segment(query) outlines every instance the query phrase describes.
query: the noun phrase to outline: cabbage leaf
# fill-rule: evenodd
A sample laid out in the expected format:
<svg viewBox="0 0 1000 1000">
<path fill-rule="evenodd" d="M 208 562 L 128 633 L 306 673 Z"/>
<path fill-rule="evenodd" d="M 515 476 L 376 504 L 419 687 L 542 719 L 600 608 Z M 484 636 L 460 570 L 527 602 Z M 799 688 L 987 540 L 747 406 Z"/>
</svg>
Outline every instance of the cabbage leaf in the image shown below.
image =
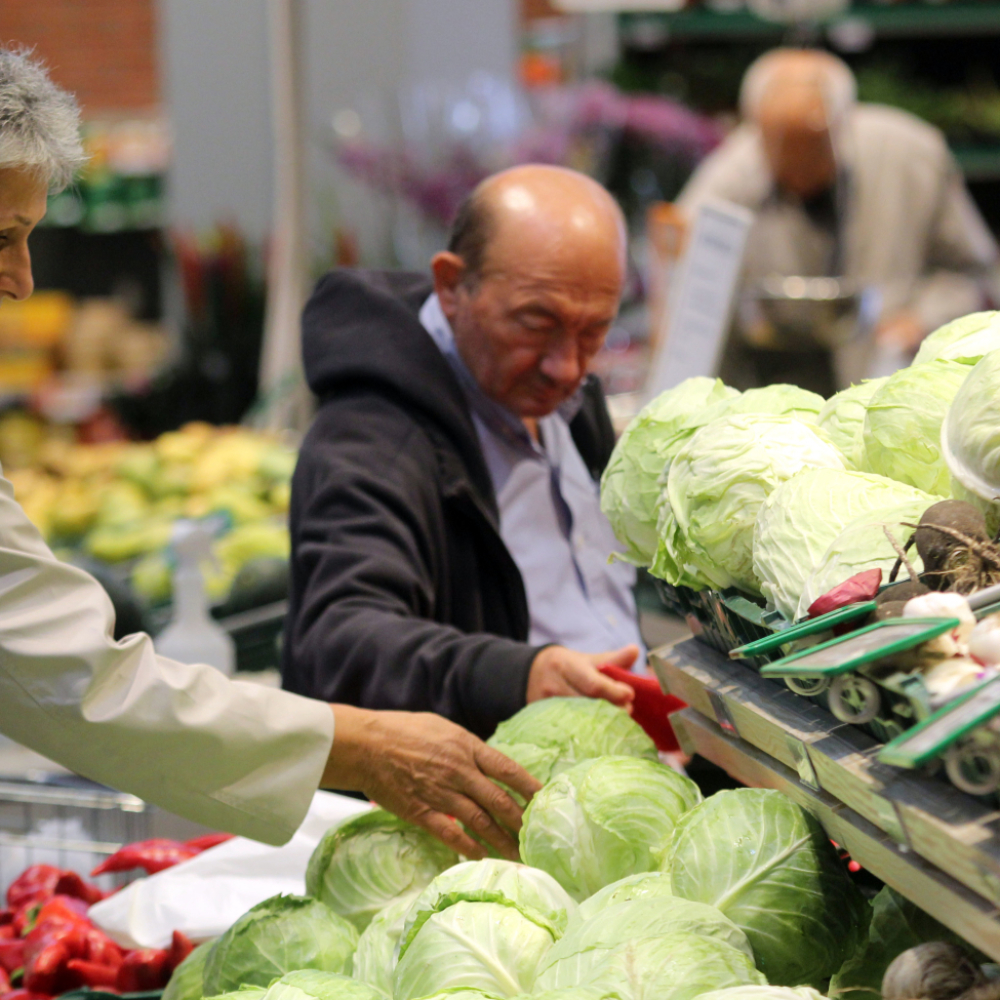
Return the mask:
<svg viewBox="0 0 1000 1000">
<path fill-rule="evenodd" d="M 865 381 L 850 386 L 831 396 L 819 413 L 818 426 L 841 453 L 848 470 L 864 471 L 864 421 L 869 401 L 888 378 L 884 377 Z"/>
<path fill-rule="evenodd" d="M 967 364 L 975 364 L 987 353 L 1000 347 L 1000 312 L 987 311 L 968 314 L 938 328 L 924 339 L 914 359 L 914 365 L 937 360 L 952 360 Z"/>
</svg>

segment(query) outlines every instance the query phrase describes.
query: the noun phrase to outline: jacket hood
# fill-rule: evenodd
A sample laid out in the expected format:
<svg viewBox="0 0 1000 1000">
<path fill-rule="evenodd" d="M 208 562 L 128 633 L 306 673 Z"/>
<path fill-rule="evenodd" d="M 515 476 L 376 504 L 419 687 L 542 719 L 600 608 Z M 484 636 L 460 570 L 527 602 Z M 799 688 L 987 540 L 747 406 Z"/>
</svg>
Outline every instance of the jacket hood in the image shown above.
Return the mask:
<svg viewBox="0 0 1000 1000">
<path fill-rule="evenodd" d="M 429 276 L 410 272 L 337 269 L 322 277 L 305 307 L 302 322 L 302 354 L 307 383 L 320 400 L 362 388 L 377 389 L 434 422 L 457 449 L 474 483 L 491 498 L 492 488 L 465 397 L 452 370 L 419 320 L 419 310 L 434 289 Z"/>
</svg>

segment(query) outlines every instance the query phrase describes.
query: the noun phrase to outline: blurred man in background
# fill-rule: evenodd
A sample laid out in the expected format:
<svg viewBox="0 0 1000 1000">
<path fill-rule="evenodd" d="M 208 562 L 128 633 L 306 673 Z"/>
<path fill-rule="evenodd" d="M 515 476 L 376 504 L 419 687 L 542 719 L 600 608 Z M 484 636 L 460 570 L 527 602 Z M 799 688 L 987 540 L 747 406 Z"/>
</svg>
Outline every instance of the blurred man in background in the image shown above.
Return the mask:
<svg viewBox="0 0 1000 1000">
<path fill-rule="evenodd" d="M 823 392 L 867 376 L 880 350 L 906 360 L 928 333 L 953 318 L 984 308 L 998 260 L 998 247 L 968 194 L 960 172 L 940 132 L 904 111 L 855 102 L 855 79 L 846 65 L 828 52 L 779 48 L 758 59 L 745 74 L 740 99 L 743 122 L 700 166 L 680 196 L 679 204 L 691 216 L 706 199 L 725 199 L 756 213 L 744 260 L 745 289 L 750 292 L 769 276 L 833 276 L 876 292 L 868 301 L 875 335 L 857 339 L 831 352 L 804 344 L 800 351 L 776 350 L 733 333 L 720 374 L 729 383 L 741 388 L 777 381 L 792 381 Z"/>
</svg>

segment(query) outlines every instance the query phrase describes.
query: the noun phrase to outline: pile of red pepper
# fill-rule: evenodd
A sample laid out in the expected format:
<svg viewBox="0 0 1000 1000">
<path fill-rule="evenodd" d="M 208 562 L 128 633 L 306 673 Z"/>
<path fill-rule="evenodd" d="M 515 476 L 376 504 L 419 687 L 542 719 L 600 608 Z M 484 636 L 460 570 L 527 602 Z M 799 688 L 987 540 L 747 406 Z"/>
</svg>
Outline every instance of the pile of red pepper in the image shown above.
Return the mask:
<svg viewBox="0 0 1000 1000">
<path fill-rule="evenodd" d="M 87 918 L 88 907 L 106 897 L 104 892 L 75 873 L 40 863 L 27 869 L 7 888 L 6 909 L 0 910 L 0 1000 L 46 1000 L 82 986 L 120 994 L 162 989 L 175 969 L 193 949 L 193 943 L 176 930 L 169 949 L 123 949 Z M 151 875 L 228 839 L 228 835 L 213 834 L 184 843 L 164 840 L 145 841 L 123 847 L 94 870 L 93 875 L 141 868 Z"/>
</svg>

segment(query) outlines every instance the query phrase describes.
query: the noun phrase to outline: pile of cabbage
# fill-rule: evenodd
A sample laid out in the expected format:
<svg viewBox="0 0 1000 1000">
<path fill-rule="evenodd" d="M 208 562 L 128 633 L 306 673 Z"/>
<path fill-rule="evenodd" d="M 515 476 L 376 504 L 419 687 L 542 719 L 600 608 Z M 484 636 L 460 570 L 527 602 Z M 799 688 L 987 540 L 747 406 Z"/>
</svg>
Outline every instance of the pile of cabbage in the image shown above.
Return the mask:
<svg viewBox="0 0 1000 1000">
<path fill-rule="evenodd" d="M 742 789 L 703 797 L 694 783 L 659 762 L 653 743 L 625 712 L 602 701 L 551 699 L 529 707 L 497 730 L 493 744 L 535 749 L 536 772 L 549 778 L 526 809 L 519 841 L 523 864 L 503 860 L 463 861 L 422 831 L 378 809 L 348 820 L 326 833 L 305 873 L 309 897 L 275 897 L 251 909 L 217 940 L 201 946 L 177 969 L 164 1000 L 262 1000 L 507 1000 L 695 1000 L 820 1000 L 825 993 L 865 991 L 898 953 L 916 942 L 897 919 L 909 904 L 884 892 L 871 906 L 863 900 L 819 823 L 808 813 L 776 790 Z"/>
<path fill-rule="evenodd" d="M 816 598 L 858 572 L 881 567 L 886 580 L 912 524 L 938 499 L 951 497 L 975 501 L 1000 522 L 1000 503 L 990 502 L 1000 489 L 1000 313 L 976 313 L 949 324 L 926 338 L 912 365 L 889 377 L 857 383 L 828 399 L 787 384 L 739 393 L 716 379 L 692 378 L 654 398 L 631 422 L 617 444 L 602 481 L 601 504 L 623 548 L 616 556 L 644 568 L 675 587 L 722 590 L 733 588 L 765 599 L 789 619 L 802 617 Z"/>
</svg>

